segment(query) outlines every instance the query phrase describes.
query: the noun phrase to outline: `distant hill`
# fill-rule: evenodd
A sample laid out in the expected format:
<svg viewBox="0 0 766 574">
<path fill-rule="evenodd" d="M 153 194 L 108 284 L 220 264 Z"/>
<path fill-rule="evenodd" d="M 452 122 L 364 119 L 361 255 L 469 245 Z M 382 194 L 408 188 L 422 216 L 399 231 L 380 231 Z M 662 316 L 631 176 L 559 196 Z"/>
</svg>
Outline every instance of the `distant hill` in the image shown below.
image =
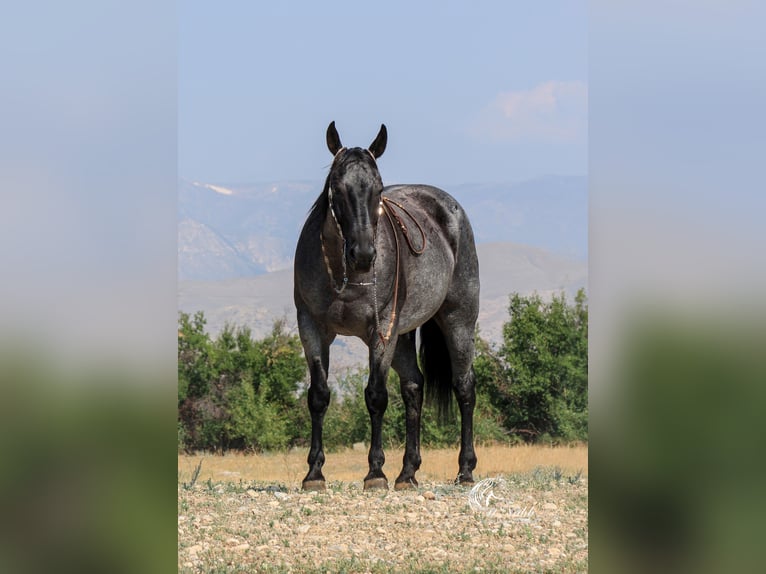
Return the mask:
<svg viewBox="0 0 766 574">
<path fill-rule="evenodd" d="M 512 292 L 530 294 L 536 291 L 545 297 L 563 291 L 572 299 L 576 290 L 587 285 L 587 266 L 584 261 L 554 254 L 540 248 L 510 243 L 488 243 L 477 245 L 480 263 L 481 297 L 479 322 L 482 336 L 496 342 L 500 342 L 502 325 L 507 320 L 508 295 Z M 213 281 L 180 281 L 179 286 L 179 310 L 192 313 L 201 309 L 206 314 L 208 331 L 215 336 L 226 323 L 249 326 L 256 337 L 265 336 L 270 330 L 274 319 L 285 317 L 288 327 L 296 332 L 294 303 L 292 299 L 293 283 L 292 268 L 252 277 Z M 331 369 L 336 374 L 365 364 L 366 349 L 360 341 L 352 338 L 339 337 L 331 352 Z"/>
<path fill-rule="evenodd" d="M 211 281 L 249 277 L 290 268 L 298 235 L 310 207 L 321 190 L 322 182 L 280 182 L 260 184 L 216 184 L 182 181 L 179 185 L 178 218 L 178 277 L 180 281 L 193 280 Z M 587 178 L 574 176 L 540 178 L 520 183 L 490 184 L 465 184 L 446 188 L 464 206 L 470 217 L 478 243 L 493 242 L 510 242 L 535 246 L 583 261 L 587 260 Z"/>
<path fill-rule="evenodd" d="M 290 267 L 298 235 L 308 210 L 319 193 L 321 184 L 315 183 L 285 182 L 274 184 L 223 186 L 194 182 L 181 181 L 179 185 L 178 214 L 178 280 L 217 280 L 253 276 Z"/>
<path fill-rule="evenodd" d="M 510 242 L 536 246 L 555 253 L 586 260 L 588 251 L 588 208 L 587 177 L 548 176 L 514 184 L 472 184 L 460 185 L 448 190 L 464 206 L 471 220 L 477 243 L 496 242 Z"/>
</svg>

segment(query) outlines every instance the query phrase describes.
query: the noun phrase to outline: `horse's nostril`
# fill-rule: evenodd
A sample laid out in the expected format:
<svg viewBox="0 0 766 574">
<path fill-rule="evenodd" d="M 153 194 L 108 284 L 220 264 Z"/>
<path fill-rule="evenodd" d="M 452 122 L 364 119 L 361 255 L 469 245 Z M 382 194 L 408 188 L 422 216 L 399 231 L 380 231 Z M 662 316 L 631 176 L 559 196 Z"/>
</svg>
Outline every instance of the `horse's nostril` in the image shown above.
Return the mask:
<svg viewBox="0 0 766 574">
<path fill-rule="evenodd" d="M 371 245 L 366 245 L 354 244 L 349 249 L 349 259 L 351 263 L 359 266 L 365 268 L 372 264 L 376 256 L 376 249 Z"/>
</svg>

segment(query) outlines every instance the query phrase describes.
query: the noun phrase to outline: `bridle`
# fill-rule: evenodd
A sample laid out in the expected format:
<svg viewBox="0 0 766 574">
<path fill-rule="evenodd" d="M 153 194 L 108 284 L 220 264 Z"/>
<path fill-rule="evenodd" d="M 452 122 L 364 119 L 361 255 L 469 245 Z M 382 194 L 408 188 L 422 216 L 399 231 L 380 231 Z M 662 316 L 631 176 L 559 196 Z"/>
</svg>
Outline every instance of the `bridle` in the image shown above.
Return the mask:
<svg viewBox="0 0 766 574">
<path fill-rule="evenodd" d="M 413 255 L 420 255 L 425 251 L 427 243 L 426 236 L 423 228 L 414 216 L 401 204 L 387 197 L 381 196 L 378 209 L 378 216 L 385 214 L 391 228 L 395 243 L 396 261 L 392 311 L 387 330 L 385 335 L 381 332 L 377 298 L 377 278 L 374 261 L 372 267 L 374 279 L 370 282 L 351 282 L 348 277 L 346 262 L 346 240 L 335 212 L 332 200 L 333 194 L 332 188 L 328 183 L 328 207 L 342 244 L 341 252 L 342 280 L 340 287 L 337 286 L 325 247 L 324 238 L 320 227 L 320 241 L 324 262 L 332 287 L 337 294 L 341 294 L 348 285 L 355 286 L 373 286 L 373 303 L 376 332 L 385 348 L 390 339 L 397 313 L 400 269 L 400 242 L 396 227 L 398 226 L 410 250 Z M 420 248 L 415 248 L 407 226 L 393 208 L 397 208 L 413 222 L 420 234 Z M 338 156 L 347 149 L 342 147 L 336 154 L 333 160 L 333 166 Z M 377 244 L 377 224 L 373 243 Z M 371 156 L 375 163 L 375 156 L 368 150 Z"/>
</svg>

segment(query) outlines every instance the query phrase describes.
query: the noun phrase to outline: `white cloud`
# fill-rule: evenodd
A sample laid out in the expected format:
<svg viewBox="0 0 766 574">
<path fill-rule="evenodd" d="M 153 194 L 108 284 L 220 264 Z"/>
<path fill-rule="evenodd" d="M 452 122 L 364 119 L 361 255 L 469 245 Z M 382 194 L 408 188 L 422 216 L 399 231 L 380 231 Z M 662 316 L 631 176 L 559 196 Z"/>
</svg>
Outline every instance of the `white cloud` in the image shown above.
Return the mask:
<svg viewBox="0 0 766 574">
<path fill-rule="evenodd" d="M 472 126 L 472 133 L 481 139 L 550 142 L 584 142 L 587 134 L 587 85 L 580 81 L 556 81 L 550 80 L 528 90 L 513 91 L 501 93 L 481 111 Z"/>
</svg>

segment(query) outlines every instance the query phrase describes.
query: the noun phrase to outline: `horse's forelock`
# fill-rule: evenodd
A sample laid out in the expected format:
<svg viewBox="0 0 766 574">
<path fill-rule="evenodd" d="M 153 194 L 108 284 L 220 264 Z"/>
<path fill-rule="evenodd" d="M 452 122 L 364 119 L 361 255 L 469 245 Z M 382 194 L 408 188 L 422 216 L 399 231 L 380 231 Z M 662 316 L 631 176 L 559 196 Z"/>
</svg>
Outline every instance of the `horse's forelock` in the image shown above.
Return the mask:
<svg viewBox="0 0 766 574">
<path fill-rule="evenodd" d="M 354 148 L 342 148 L 335 156 L 329 172 L 325 180 L 322 192 L 309 210 L 309 214 L 318 213 L 322 220 L 327 214 L 330 181 L 334 174 L 339 170 L 347 170 L 357 163 L 369 168 L 372 172 L 380 177 L 377 166 L 377 162 L 369 150 L 359 147 Z"/>
</svg>

